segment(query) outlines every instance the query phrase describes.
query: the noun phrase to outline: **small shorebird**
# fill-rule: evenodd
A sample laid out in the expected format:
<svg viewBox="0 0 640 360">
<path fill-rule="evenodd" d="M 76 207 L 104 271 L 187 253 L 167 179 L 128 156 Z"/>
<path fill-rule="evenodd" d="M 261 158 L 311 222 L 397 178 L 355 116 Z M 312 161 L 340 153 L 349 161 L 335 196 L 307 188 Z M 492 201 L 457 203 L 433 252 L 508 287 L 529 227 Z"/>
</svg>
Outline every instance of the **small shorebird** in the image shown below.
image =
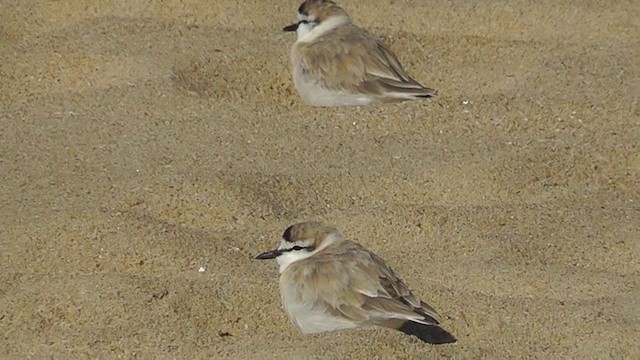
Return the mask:
<svg viewBox="0 0 640 360">
<path fill-rule="evenodd" d="M 291 50 L 291 58 L 293 78 L 297 90 L 303 101 L 312 106 L 347 106 L 364 105 L 381 102 L 390 102 L 432 97 L 436 94 L 435 90 L 423 86 L 407 74 L 397 57 L 380 39 L 364 29 L 353 24 L 344 9 L 332 1 L 326 0 L 306 0 L 298 9 L 298 22 L 284 28 L 283 31 L 297 31 L 297 39 Z"/>
<path fill-rule="evenodd" d="M 260 254 L 257 259 L 276 259 L 280 267 L 280 288 L 283 305 L 290 320 L 305 334 L 376 325 L 398 330 L 432 344 L 454 343 L 456 339 L 448 332 L 439 326 L 438 315 L 434 308 L 418 299 L 385 263 L 383 259 L 356 243 L 345 239 L 334 227 L 318 222 L 303 222 L 291 226 L 285 230 L 281 244 L 277 249 Z"/>
</svg>

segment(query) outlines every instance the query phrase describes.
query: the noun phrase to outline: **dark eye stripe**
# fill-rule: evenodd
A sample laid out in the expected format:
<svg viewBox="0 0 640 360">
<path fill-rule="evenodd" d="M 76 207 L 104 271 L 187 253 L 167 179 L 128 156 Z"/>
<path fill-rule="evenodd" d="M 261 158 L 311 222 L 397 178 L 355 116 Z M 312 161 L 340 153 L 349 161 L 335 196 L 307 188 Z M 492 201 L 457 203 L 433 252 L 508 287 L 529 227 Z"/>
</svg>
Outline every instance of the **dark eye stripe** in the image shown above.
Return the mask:
<svg viewBox="0 0 640 360">
<path fill-rule="evenodd" d="M 300 246 L 294 246 L 294 247 L 286 249 L 283 249 L 282 252 L 298 251 L 303 250 L 307 250 L 311 251 L 313 250 L 313 246 L 302 247 Z"/>
</svg>

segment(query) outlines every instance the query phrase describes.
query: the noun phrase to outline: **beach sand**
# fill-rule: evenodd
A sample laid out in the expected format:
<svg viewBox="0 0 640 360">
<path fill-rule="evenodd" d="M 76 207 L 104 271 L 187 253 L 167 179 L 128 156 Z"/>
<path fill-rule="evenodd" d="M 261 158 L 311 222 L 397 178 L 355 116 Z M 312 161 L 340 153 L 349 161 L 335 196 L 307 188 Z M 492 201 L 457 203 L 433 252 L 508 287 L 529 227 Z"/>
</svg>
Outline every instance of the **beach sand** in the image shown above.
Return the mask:
<svg viewBox="0 0 640 360">
<path fill-rule="evenodd" d="M 638 108 L 640 10 L 629 1 L 505 1 L 477 4 L 473 1 L 341 1 L 356 23 L 384 38 L 416 80 L 439 91 L 433 100 L 352 108 L 309 108 L 298 99 L 289 71 L 289 49 L 296 35 L 280 31 L 294 20 L 299 1 L 38 1 L 0 2 L 0 178 L 0 357 L 71 358 L 366 359 L 640 358 L 640 116 Z M 370 328 L 304 336 L 292 326 L 280 306 L 276 263 L 253 260 L 256 254 L 276 247 L 286 226 L 309 219 L 325 220 L 384 258 L 415 293 L 442 313 L 442 324 L 460 340 L 455 345 L 431 346 L 391 329 Z"/>
</svg>

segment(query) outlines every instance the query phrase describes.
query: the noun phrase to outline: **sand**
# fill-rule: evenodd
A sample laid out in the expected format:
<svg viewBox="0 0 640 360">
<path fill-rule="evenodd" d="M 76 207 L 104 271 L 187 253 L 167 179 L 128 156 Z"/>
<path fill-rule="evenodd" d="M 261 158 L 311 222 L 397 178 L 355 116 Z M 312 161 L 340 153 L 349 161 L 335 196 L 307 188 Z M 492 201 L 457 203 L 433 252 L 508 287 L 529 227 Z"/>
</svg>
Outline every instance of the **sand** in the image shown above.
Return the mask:
<svg viewBox="0 0 640 360">
<path fill-rule="evenodd" d="M 0 358 L 142 358 L 293 359 L 444 358 L 461 359 L 566 358 L 631 359 L 640 357 L 640 115 L 638 110 L 640 9 L 631 1 L 422 1 L 342 1 L 356 22 L 387 40 L 416 79 L 440 92 L 434 100 L 354 108 L 321 109 L 304 106 L 297 96 L 289 72 L 289 49 L 295 35 L 279 31 L 294 20 L 298 1 L 29 1 L 0 2 L 0 124 Z M 460 339 L 451 346 L 431 346 L 392 330 L 372 328 L 303 336 L 290 324 L 280 306 L 276 263 L 252 260 L 255 255 L 276 246 L 285 227 L 309 218 L 327 221 L 386 259 L 413 291 L 443 314 L 443 325 Z"/>
</svg>

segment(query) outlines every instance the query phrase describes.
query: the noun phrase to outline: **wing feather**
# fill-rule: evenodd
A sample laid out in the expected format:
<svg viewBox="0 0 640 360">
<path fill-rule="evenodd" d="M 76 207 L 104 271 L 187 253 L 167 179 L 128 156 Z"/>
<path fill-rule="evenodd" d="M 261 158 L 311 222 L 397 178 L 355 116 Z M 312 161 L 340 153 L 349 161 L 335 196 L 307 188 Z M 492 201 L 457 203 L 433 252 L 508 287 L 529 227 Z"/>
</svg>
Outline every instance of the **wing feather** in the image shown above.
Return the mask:
<svg viewBox="0 0 640 360">
<path fill-rule="evenodd" d="M 362 324 L 371 324 L 391 319 L 405 319 L 427 324 L 438 324 L 438 314 L 432 307 L 416 298 L 381 258 L 363 248 L 359 244 L 347 241 L 348 244 L 341 244 L 341 251 L 317 255 L 293 265 L 283 276 L 293 276 L 287 281 L 294 281 L 298 284 L 303 284 L 296 296 L 298 300 L 306 304 L 314 304 L 315 309 L 324 311 L 331 315 L 345 317 Z"/>
<path fill-rule="evenodd" d="M 337 28 L 312 42 L 296 44 L 300 59 L 304 59 L 302 66 L 309 79 L 319 79 L 320 85 L 328 89 L 336 91 L 345 91 L 353 93 L 361 93 L 378 96 L 391 96 L 408 98 L 414 96 L 431 96 L 435 94 L 434 90 L 423 86 L 408 75 L 395 54 L 379 39 L 365 30 L 354 25 L 349 25 Z"/>
</svg>

